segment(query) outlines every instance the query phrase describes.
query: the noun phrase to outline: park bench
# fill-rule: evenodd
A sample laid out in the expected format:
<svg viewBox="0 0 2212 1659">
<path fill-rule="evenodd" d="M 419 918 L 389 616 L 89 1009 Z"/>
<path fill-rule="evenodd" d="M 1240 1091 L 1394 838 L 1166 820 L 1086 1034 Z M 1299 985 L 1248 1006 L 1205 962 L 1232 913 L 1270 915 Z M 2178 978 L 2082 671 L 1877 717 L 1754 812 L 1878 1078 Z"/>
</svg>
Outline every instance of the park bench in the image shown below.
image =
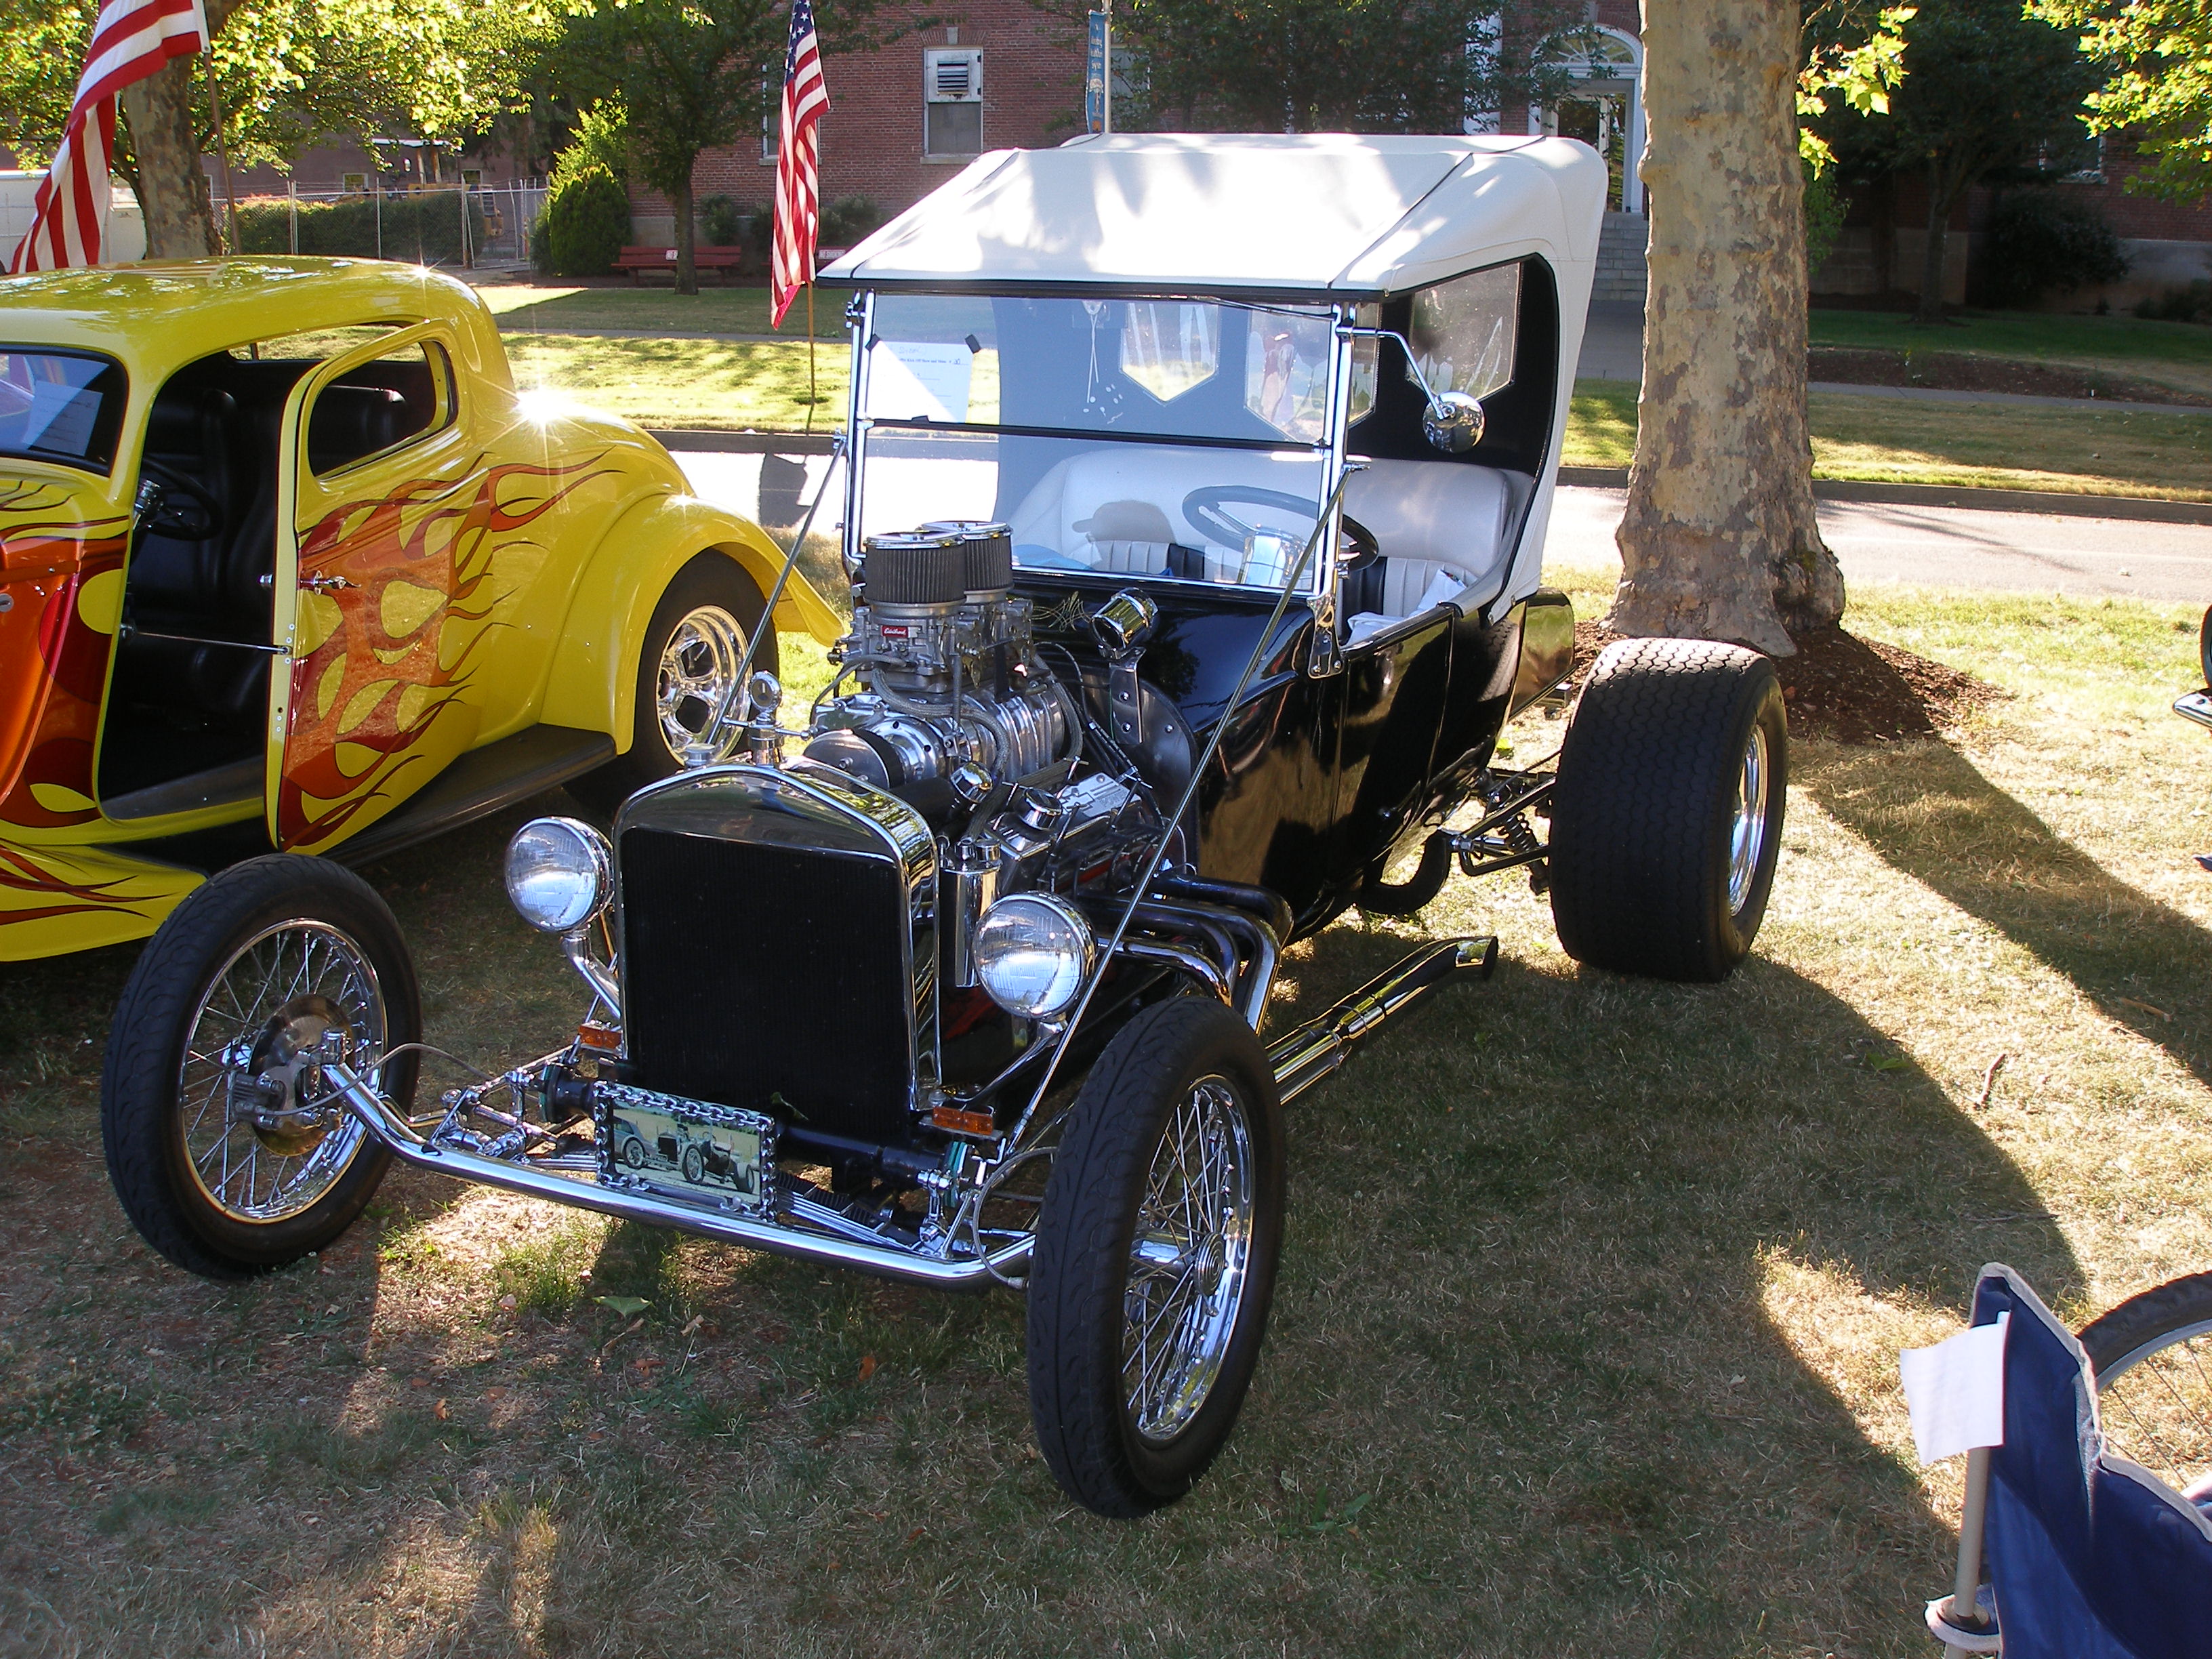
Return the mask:
<svg viewBox="0 0 2212 1659">
<path fill-rule="evenodd" d="M 634 282 L 642 286 L 643 276 L 647 271 L 674 273 L 677 266 L 677 250 L 672 247 L 652 246 L 624 246 L 617 260 L 617 270 L 630 273 Z M 699 272 L 720 271 L 725 282 L 736 282 L 746 260 L 745 250 L 739 246 L 702 245 L 694 247 L 695 269 Z"/>
</svg>

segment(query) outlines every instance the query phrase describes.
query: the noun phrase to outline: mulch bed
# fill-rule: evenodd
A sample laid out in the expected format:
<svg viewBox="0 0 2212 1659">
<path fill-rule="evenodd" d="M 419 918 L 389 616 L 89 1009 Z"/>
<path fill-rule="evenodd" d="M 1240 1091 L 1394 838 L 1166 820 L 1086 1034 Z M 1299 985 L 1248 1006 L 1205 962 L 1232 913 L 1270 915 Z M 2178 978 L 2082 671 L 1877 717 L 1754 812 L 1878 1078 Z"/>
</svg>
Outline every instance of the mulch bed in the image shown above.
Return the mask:
<svg viewBox="0 0 2212 1659">
<path fill-rule="evenodd" d="M 1957 727 L 1973 713 L 2009 695 L 1993 684 L 1893 645 L 1863 640 L 1837 626 L 1796 636 L 1797 654 L 1776 660 L 1793 736 L 1816 738 L 1846 744 L 1860 745 L 1940 737 Z M 1591 620 L 1576 623 L 1576 679 L 1577 683 L 1604 646 L 1620 637 Z"/>
<path fill-rule="evenodd" d="M 2212 399 L 2131 376 L 2063 366 L 1936 351 L 1816 347 L 1808 351 L 1808 380 L 1836 383 L 2009 393 L 2078 398 L 2101 398 L 2199 407 L 2212 406 Z"/>
</svg>

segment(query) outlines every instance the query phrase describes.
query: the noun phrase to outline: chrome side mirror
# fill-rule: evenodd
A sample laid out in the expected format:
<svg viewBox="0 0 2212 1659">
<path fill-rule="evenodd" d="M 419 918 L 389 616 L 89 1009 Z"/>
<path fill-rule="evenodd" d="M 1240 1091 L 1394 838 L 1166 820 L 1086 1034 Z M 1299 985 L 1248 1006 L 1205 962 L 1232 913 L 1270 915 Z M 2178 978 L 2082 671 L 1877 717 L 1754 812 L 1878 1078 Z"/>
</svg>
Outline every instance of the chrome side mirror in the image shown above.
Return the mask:
<svg viewBox="0 0 2212 1659">
<path fill-rule="evenodd" d="M 1432 395 L 1421 422 L 1423 435 L 1431 447 L 1448 454 L 1465 454 L 1482 441 L 1486 419 L 1481 403 L 1470 395 L 1455 390 Z"/>
</svg>

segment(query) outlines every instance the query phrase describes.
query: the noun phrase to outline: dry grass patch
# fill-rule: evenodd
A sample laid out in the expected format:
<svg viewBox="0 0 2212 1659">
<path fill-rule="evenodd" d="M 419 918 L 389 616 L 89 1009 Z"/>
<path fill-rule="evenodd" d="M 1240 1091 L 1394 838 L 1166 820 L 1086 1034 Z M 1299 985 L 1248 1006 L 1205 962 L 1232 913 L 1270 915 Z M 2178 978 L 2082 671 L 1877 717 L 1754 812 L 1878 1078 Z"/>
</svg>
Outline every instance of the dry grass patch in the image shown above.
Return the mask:
<svg viewBox="0 0 2212 1659">
<path fill-rule="evenodd" d="M 1948 1580 L 1949 1474 L 1911 1466 L 1893 1355 L 1956 1324 L 1983 1261 L 2012 1261 L 2071 1320 L 2212 1257 L 2210 878 L 2203 736 L 2162 711 L 2193 674 L 2192 619 L 2179 608 L 1881 591 L 1850 625 L 2011 690 L 1946 742 L 1797 747 L 1782 873 L 1758 955 L 1725 987 L 1660 987 L 1580 970 L 1556 950 L 1543 904 L 1513 878 L 1449 888 L 1417 927 L 1348 920 L 1290 952 L 1282 1024 L 1326 1004 L 1429 933 L 1496 930 L 1506 956 L 1490 985 L 1448 994 L 1292 1110 L 1291 1232 L 1268 1350 L 1237 1437 L 1192 1498 L 1141 1526 L 1109 1526 L 1071 1511 L 1030 1446 L 1018 1299 L 940 1297 L 402 1174 L 326 1257 L 241 1287 L 190 1281 L 144 1251 L 106 1192 L 94 1117 L 97 1041 L 129 951 L 0 971 L 0 1650 L 28 1655 L 702 1655 L 761 1643 L 788 1654 L 988 1654 L 1913 1656 L 1927 1651 L 1917 1609 Z M 517 812 L 377 868 L 421 958 L 432 1037 L 475 1056 L 542 1052 L 576 1012 L 569 976 L 500 897 L 497 854 Z M 1564 572 L 1585 617 L 1603 608 L 1605 577 Z M 1524 756 L 1549 749 L 1556 726 L 1516 732 Z"/>
</svg>

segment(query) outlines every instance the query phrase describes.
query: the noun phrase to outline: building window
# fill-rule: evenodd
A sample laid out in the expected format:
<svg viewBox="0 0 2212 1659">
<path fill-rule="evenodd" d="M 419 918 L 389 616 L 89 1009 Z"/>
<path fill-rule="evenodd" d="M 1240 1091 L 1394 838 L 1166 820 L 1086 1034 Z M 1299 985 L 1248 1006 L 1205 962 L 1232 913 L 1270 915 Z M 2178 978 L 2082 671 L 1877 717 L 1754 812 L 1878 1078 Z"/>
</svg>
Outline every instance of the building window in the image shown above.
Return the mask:
<svg viewBox="0 0 2212 1659">
<path fill-rule="evenodd" d="M 924 119 L 923 149 L 925 159 L 968 159 L 982 153 L 982 52 L 975 48 L 945 48 L 924 51 Z"/>
</svg>

